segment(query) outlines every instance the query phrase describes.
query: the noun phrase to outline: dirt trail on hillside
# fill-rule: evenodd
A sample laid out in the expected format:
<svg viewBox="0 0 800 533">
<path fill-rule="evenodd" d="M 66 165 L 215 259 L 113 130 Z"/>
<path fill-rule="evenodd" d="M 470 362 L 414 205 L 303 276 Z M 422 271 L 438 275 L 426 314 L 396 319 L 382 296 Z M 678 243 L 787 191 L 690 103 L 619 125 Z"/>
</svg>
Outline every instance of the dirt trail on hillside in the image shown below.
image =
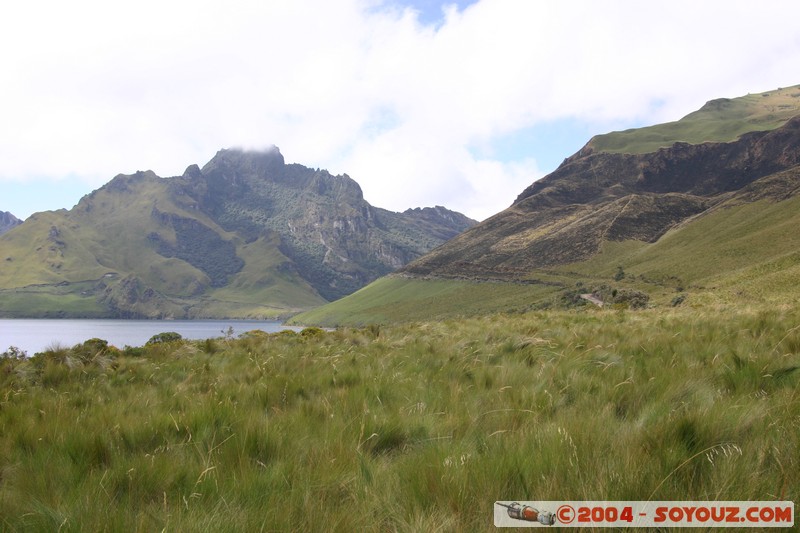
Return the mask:
<svg viewBox="0 0 800 533">
<path fill-rule="evenodd" d="M 592 294 L 580 294 L 580 297 L 598 306 L 599 307 L 603 307 L 604 303 L 603 301 L 596 297 Z"/>
</svg>

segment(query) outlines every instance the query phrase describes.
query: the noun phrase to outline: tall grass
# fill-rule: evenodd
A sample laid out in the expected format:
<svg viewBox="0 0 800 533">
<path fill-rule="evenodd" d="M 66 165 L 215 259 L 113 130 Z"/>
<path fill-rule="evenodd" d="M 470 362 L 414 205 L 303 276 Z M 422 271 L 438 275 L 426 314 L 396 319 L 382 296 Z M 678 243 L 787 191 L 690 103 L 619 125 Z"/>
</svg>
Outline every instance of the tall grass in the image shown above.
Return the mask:
<svg viewBox="0 0 800 533">
<path fill-rule="evenodd" d="M 492 529 L 493 501 L 514 499 L 665 500 L 798 500 L 800 311 L 756 310 L 714 316 L 680 308 L 670 311 L 533 313 L 407 325 L 275 334 L 251 334 L 235 340 L 170 343 L 120 351 L 97 343 L 49 351 L 26 360 L 6 359 L 0 362 L 0 529 L 12 531 L 290 530 L 315 531 L 467 531 Z"/>
</svg>

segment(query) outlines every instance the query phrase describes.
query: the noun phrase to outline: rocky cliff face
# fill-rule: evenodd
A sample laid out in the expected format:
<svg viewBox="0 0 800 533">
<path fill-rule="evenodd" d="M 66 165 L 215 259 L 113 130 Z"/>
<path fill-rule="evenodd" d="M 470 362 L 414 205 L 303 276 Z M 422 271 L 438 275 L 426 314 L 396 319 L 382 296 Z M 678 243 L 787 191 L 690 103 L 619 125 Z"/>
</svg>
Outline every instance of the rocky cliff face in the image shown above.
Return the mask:
<svg viewBox="0 0 800 533">
<path fill-rule="evenodd" d="M 796 165 L 800 162 L 800 115 L 776 130 L 747 133 L 734 142 L 693 144 L 681 143 L 650 153 L 636 155 L 595 152 L 589 145 L 568 159 L 553 173 L 534 183 L 519 195 L 514 205 L 543 192 L 550 198 L 571 202 L 588 203 L 629 194 L 668 193 L 683 193 L 701 196 L 709 196 L 738 189 L 759 178 Z"/>
<path fill-rule="evenodd" d="M 18 225 L 23 222 L 17 218 L 9 212 L 0 211 L 0 235 L 12 229 Z"/>
<path fill-rule="evenodd" d="M 506 279 L 520 279 L 533 269 L 566 264 L 591 257 L 605 240 L 619 241 L 630 239 L 653 242 L 674 226 L 713 207 L 758 180 L 798 166 L 800 162 L 800 115 L 774 130 L 748 133 L 733 142 L 692 144 L 678 143 L 651 153 L 631 154 L 596 152 L 589 145 L 568 159 L 554 172 L 525 189 L 511 207 L 459 236 L 433 252 L 405 267 L 403 271 L 411 275 Z"/>
<path fill-rule="evenodd" d="M 296 164 L 287 165 L 278 149 L 274 147 L 264 152 L 248 152 L 236 150 L 222 150 L 202 168 L 190 167 L 174 186 L 195 202 L 194 206 L 206 212 L 226 230 L 239 234 L 251 241 L 273 232 L 280 235 L 280 251 L 293 261 L 300 274 L 326 299 L 331 300 L 353 292 L 373 280 L 402 266 L 477 222 L 442 207 L 409 210 L 404 213 L 396 213 L 374 207 L 364 200 L 360 186 L 347 175 L 333 175 L 326 171 L 312 169 Z"/>
</svg>

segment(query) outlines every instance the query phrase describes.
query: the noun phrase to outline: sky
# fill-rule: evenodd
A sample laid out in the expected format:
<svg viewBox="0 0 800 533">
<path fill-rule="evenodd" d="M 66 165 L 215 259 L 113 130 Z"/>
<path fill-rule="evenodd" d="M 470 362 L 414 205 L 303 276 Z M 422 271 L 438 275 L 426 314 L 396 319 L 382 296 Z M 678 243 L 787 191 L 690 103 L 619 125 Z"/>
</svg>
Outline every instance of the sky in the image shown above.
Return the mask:
<svg viewBox="0 0 800 533">
<path fill-rule="evenodd" d="M 555 168 L 596 134 L 676 120 L 715 98 L 740 96 L 800 84 L 800 3 L 795 0 L 666 0 L 456 0 L 141 0 L 121 3 L 104 0 L 32 0 L 5 5 L 0 25 L 0 208 L 24 219 L 36 211 L 71 207 L 82 197 L 119 174 L 151 169 L 162 177 L 179 175 L 191 164 L 204 165 L 221 148 L 265 149 L 275 144 L 287 161 L 355 178 L 371 205 L 396 211 L 440 204 L 481 220 L 509 206 L 523 189 Z"/>
</svg>

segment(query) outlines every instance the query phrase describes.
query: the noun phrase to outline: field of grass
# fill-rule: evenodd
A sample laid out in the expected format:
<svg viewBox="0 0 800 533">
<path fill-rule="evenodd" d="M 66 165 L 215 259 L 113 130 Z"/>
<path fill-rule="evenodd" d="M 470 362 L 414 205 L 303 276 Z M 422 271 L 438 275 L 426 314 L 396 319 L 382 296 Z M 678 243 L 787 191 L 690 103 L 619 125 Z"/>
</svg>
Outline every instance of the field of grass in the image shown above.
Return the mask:
<svg viewBox="0 0 800 533">
<path fill-rule="evenodd" d="M 730 142 L 746 132 L 771 130 L 781 126 L 790 118 L 800 113 L 800 85 L 732 99 L 720 99 L 707 103 L 703 108 L 690 114 L 678 121 L 647 127 L 615 132 L 596 136 L 589 143 L 596 151 L 637 154 L 653 152 L 660 148 L 670 146 L 676 142 L 686 142 L 694 144 L 705 142 Z"/>
<path fill-rule="evenodd" d="M 678 308 L 671 310 L 539 312 L 400 325 L 276 334 L 252 333 L 237 339 L 163 343 L 118 351 L 97 340 L 20 359 L 8 352 L 0 363 L 0 529 L 7 531 L 491 531 L 495 500 L 800 500 L 800 387 L 800 310 L 720 308 L 711 313 Z"/>
<path fill-rule="evenodd" d="M 561 287 L 541 284 L 478 282 L 462 280 L 432 280 L 416 279 L 397 276 L 388 276 L 377 280 L 359 291 L 339 300 L 292 317 L 287 323 L 298 325 L 311 324 L 332 327 L 343 325 L 356 326 L 413 321 L 422 317 L 426 320 L 440 320 L 446 318 L 476 316 L 502 311 L 525 311 L 558 291 Z"/>
<path fill-rule="evenodd" d="M 66 285 L 52 285 L 28 287 L 15 289 L 0 289 L 0 317 L 9 317 L 24 316 L 33 318 L 79 316 L 89 318 L 99 318 L 107 316 L 108 311 L 99 304 L 93 295 L 81 295 L 82 291 L 92 291 L 94 282 L 85 282 Z"/>
</svg>

